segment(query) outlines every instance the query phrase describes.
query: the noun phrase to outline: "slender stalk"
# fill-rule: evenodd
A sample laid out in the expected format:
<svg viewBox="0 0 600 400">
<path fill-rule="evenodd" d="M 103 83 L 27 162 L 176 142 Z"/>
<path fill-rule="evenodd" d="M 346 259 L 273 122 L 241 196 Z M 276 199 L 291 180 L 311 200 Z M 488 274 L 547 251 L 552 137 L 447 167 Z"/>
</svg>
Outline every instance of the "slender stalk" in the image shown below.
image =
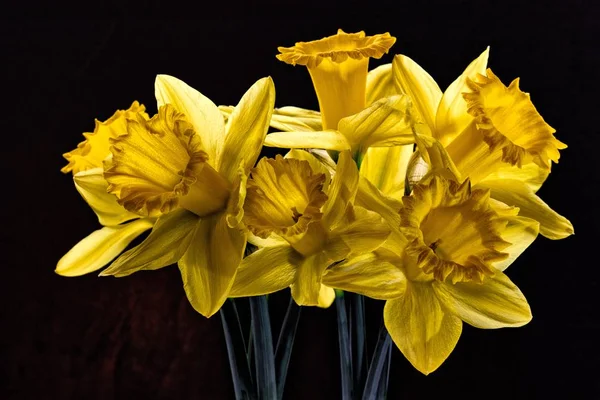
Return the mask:
<svg viewBox="0 0 600 400">
<path fill-rule="evenodd" d="M 367 369 L 366 336 L 365 313 L 364 296 L 353 293 L 349 293 L 352 303 L 352 313 L 353 317 L 351 326 L 354 328 L 353 343 L 353 358 L 352 363 L 354 371 L 354 388 L 359 393 L 364 387 L 367 374 Z"/>
<path fill-rule="evenodd" d="M 386 357 L 386 361 L 384 364 L 384 370 L 383 370 L 380 383 L 378 387 L 377 399 L 386 399 L 387 395 L 389 381 L 389 377 L 391 366 L 392 350 L 393 346 L 391 344 L 388 348 L 388 353 Z"/>
<path fill-rule="evenodd" d="M 255 297 L 250 297 L 250 308 L 252 319 L 252 333 L 254 345 L 254 355 L 256 371 L 256 379 L 257 395 L 260 400 L 277 400 L 277 391 L 272 337 L 267 298 L 266 296 L 257 296 Z"/>
<path fill-rule="evenodd" d="M 388 360 L 390 354 L 391 340 L 386 328 L 383 325 L 380 330 L 378 340 L 372 359 L 368 374 L 362 399 L 364 400 L 381 399 L 379 390 L 378 389 L 385 379 L 387 382 L 388 371 L 385 370 Z"/>
<path fill-rule="evenodd" d="M 277 344 L 275 354 L 275 362 L 277 377 L 277 395 L 278 399 L 283 399 L 283 396 L 289 363 L 295 338 L 297 328 L 301 313 L 301 307 L 297 305 L 293 298 L 290 297 L 290 301 L 283 322 Z"/>
<path fill-rule="evenodd" d="M 342 400 L 351 400 L 353 397 L 353 380 L 352 357 L 352 349 L 349 334 L 348 316 L 347 314 L 344 296 L 344 292 L 340 291 L 336 291 L 336 297 L 335 301 L 337 310 L 338 334 L 339 343 L 340 363 L 341 380 L 342 390 Z"/>
<path fill-rule="evenodd" d="M 220 312 L 226 344 L 236 400 L 256 399 L 255 391 L 251 380 L 249 365 L 246 358 L 246 347 L 236 306 L 232 298 L 223 305 Z"/>
</svg>

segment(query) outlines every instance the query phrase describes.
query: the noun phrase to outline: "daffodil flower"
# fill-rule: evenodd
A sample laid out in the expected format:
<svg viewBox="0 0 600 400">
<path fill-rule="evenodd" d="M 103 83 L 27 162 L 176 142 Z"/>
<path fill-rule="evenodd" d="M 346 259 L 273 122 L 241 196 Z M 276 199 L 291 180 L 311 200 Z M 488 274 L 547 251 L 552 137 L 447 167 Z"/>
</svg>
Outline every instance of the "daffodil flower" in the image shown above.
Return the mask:
<svg viewBox="0 0 600 400">
<path fill-rule="evenodd" d="M 334 293 L 323 274 L 330 265 L 355 254 L 359 255 L 368 253 L 380 246 L 390 234 L 390 229 L 377 213 L 353 205 L 358 183 L 358 170 L 348 151 L 340 153 L 337 169 L 330 184 L 329 171 L 307 151 L 291 151 L 287 158 L 279 156 L 275 159 L 262 159 L 252 173 L 248 182 L 243 221 L 247 228 L 257 237 L 255 241 L 261 248 L 243 260 L 230 293 L 231 297 L 255 296 L 274 292 L 291 286 L 292 295 L 298 304 L 328 306 L 334 300 Z"/>
<path fill-rule="evenodd" d="M 455 80 L 443 94 L 431 76 L 407 56 L 399 55 L 395 57 L 393 63 L 394 80 L 399 91 L 409 95 L 433 138 L 422 137 L 422 142 L 416 141 L 423 149 L 420 155 L 427 158 L 432 148 L 444 165 L 441 169 L 450 167 L 462 179 L 469 178 L 474 188 L 489 188 L 492 197 L 505 203 L 519 207 L 521 215 L 540 221 L 540 234 L 552 239 L 560 239 L 573 234 L 573 227 L 569 221 L 555 212 L 535 194 L 549 174 L 551 162 L 558 162 L 560 150 L 567 147 L 553 136 L 554 130 L 544 121 L 531 102 L 529 94 L 520 91 L 518 78 L 507 88 L 487 67 L 489 48 L 469 65 L 460 77 Z M 430 167 L 439 168 L 441 161 L 427 160 Z"/>
<path fill-rule="evenodd" d="M 460 337 L 463 321 L 479 328 L 517 327 L 526 324 L 531 318 L 530 308 L 522 293 L 503 272 L 537 237 L 539 226 L 537 221 L 517 215 L 518 210 L 490 198 L 489 190 L 472 190 L 468 180 L 460 184 L 438 176 L 430 176 L 414 186 L 412 195 L 404 197 L 400 215 L 400 230 L 392 234 L 385 244 L 370 255 L 364 255 L 370 262 L 361 269 L 361 285 L 388 286 L 388 292 L 380 294 L 387 300 L 384 310 L 385 324 L 394 342 L 414 367 L 426 375 L 436 370 L 450 354 Z M 336 287 L 347 290 L 354 288 L 340 280 L 348 272 L 335 265 L 326 272 L 324 280 L 332 281 L 337 276 Z M 391 284 L 387 281 L 392 276 L 390 272 L 381 273 L 379 266 L 392 264 L 402 272 L 402 277 Z"/>
<path fill-rule="evenodd" d="M 57 264 L 56 273 L 65 276 L 78 276 L 100 269 L 110 262 L 128 246 L 132 240 L 153 226 L 154 218 L 142 218 L 138 215 L 128 211 L 118 203 L 115 196 L 107 192 L 108 183 L 104 178 L 102 163 L 104 159 L 110 155 L 110 139 L 115 138 L 126 131 L 127 119 L 136 116 L 144 119 L 148 118 L 144 106 L 135 101 L 128 110 L 117 110 L 112 117 L 103 122 L 96 120 L 94 132 L 90 133 L 84 133 L 85 141 L 81 142 L 76 149 L 63 155 L 69 164 L 60 170 L 64 173 L 72 173 L 75 187 L 96 214 L 100 223 L 103 227 L 83 239 L 61 258 Z"/>
<path fill-rule="evenodd" d="M 248 90 L 234 110 L 226 125 L 217 107 L 206 97 L 180 80 L 160 74 L 156 79 L 155 91 L 159 107 L 159 113 L 150 120 L 137 115 L 127 119 L 126 131 L 111 140 L 110 156 L 104 160 L 104 176 L 109 185 L 107 189 L 128 212 L 148 218 L 158 218 L 148 237 L 139 245 L 125 252 L 112 263 L 101 275 L 125 276 L 140 270 L 153 270 L 178 262 L 187 296 L 194 309 L 208 317 L 215 313 L 226 299 L 246 247 L 246 234 L 240 225 L 247 175 L 258 157 L 267 131 L 274 103 L 274 87 L 271 78 L 261 79 Z"/>
<path fill-rule="evenodd" d="M 360 161 L 369 147 L 387 147 L 414 143 L 411 113 L 412 106 L 409 97 L 397 94 L 379 99 L 371 104 L 367 104 L 367 83 L 369 57 L 379 58 L 388 51 L 396 40 L 387 33 L 366 37 L 364 32 L 348 34 L 340 30 L 337 35 L 310 42 L 300 42 L 290 48 L 280 47 L 278 58 L 289 64 L 306 66 L 310 73 L 319 102 L 322 129 L 316 130 L 317 126 L 314 122 L 315 114 L 303 109 L 291 108 L 286 109 L 287 114 L 277 114 L 271 125 L 284 131 L 271 133 L 265 140 L 265 145 L 286 148 L 314 148 L 339 151 L 350 150 L 354 157 Z M 289 122 L 295 115 L 297 119 L 296 123 Z"/>
</svg>

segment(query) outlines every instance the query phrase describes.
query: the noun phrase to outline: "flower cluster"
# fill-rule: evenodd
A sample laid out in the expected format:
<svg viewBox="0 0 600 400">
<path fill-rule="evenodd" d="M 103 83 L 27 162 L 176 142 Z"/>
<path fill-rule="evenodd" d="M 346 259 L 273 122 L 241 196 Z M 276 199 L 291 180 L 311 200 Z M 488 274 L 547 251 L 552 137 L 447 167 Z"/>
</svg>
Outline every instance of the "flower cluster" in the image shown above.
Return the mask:
<svg viewBox="0 0 600 400">
<path fill-rule="evenodd" d="M 97 215 L 102 227 L 78 243 L 58 262 L 56 273 L 74 277 L 106 267 L 99 275 L 120 277 L 177 263 L 190 304 L 206 318 L 218 311 L 227 298 L 264 295 L 288 288 L 298 305 L 328 307 L 339 291 L 347 291 L 386 301 L 383 320 L 395 344 L 417 370 L 427 374 L 437 369 L 453 350 L 460 336 L 463 321 L 478 328 L 517 327 L 531 321 L 531 312 L 525 297 L 503 271 L 541 234 L 549 239 L 561 239 L 574 233 L 571 223 L 554 211 L 536 195 L 565 145 L 554 137 L 554 130 L 544 121 L 516 79 L 508 87 L 487 67 L 489 50 L 483 51 L 443 93 L 432 77 L 410 58 L 397 54 L 391 63 L 368 71 L 369 58 L 381 58 L 396 41 L 389 33 L 366 37 L 364 32 L 348 34 L 340 30 L 336 35 L 278 50 L 281 62 L 308 67 L 319 103 L 319 112 L 291 106 L 275 108 L 275 87 L 270 77 L 258 80 L 235 106 L 217 106 L 199 92 L 172 76 L 158 75 L 155 84 L 158 113 L 151 118 L 137 101 L 96 126 L 76 149 L 64 155 L 69 163 L 61 171 L 72 174 L 76 188 Z M 283 156 L 257 160 L 263 146 L 292 149 Z M 151 230 L 141 244 L 124 251 L 137 236 Z M 248 242 L 258 249 L 244 257 Z"/>
</svg>

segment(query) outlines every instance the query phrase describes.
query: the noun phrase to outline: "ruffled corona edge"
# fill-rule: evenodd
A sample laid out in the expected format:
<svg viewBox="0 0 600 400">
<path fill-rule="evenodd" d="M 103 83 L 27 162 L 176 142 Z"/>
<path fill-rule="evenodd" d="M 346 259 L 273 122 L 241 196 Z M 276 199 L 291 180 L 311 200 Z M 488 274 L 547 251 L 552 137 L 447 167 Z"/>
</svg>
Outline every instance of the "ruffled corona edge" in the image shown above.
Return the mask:
<svg viewBox="0 0 600 400">
<path fill-rule="evenodd" d="M 365 58 L 379 58 L 386 54 L 397 39 L 388 33 L 366 36 L 364 31 L 356 33 L 345 33 L 340 29 L 337 34 L 317 40 L 308 42 L 298 42 L 292 47 L 279 47 L 280 54 L 276 55 L 278 59 L 292 65 L 304 65 L 310 68 L 316 67 L 326 58 L 336 63 L 341 63 L 349 58 L 357 60 Z"/>
</svg>

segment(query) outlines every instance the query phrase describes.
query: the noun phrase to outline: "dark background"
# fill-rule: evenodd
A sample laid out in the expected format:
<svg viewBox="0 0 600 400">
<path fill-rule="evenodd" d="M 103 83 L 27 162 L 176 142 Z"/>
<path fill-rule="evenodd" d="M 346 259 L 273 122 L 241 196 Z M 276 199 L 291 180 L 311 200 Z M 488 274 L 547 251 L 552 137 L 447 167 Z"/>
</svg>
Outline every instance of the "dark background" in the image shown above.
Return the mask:
<svg viewBox="0 0 600 400">
<path fill-rule="evenodd" d="M 583 398 L 600 398 L 598 375 L 600 323 L 598 312 L 598 159 L 598 29 L 594 26 L 600 15 L 594 2 L 573 1 L 528 3 L 440 2 L 334 4 L 322 3 L 273 3 L 268 8 L 250 1 L 240 9 L 230 2 L 207 2 L 188 8 L 176 2 L 127 5 L 120 3 L 78 4 L 79 17 L 72 16 L 73 9 L 22 2 L 9 5 L 15 16 L 5 17 L 0 27 L 3 101 L 2 126 L 2 286 L 0 302 L 0 399 L 234 399 L 219 315 L 209 320 L 194 312 L 186 299 L 176 267 L 139 273 L 124 279 L 98 278 L 96 274 L 68 279 L 53 273 L 57 260 L 81 239 L 99 227 L 94 215 L 74 189 L 71 178 L 58 170 L 66 163 L 60 156 L 82 140 L 81 132 L 93 131 L 94 117 L 103 120 L 139 99 L 151 114 L 157 111 L 152 84 L 158 72 L 179 77 L 219 104 L 235 104 L 246 89 L 260 77 L 272 75 L 277 89 L 276 106 L 293 105 L 316 109 L 317 103 L 306 68 L 286 65 L 275 59 L 276 47 L 333 35 L 339 27 L 350 33 L 364 29 L 368 35 L 388 31 L 398 39 L 390 54 L 371 63 L 371 68 L 392 60 L 392 54 L 404 53 L 414 59 L 445 88 L 486 46 L 491 45 L 490 65 L 506 84 L 518 76 L 541 114 L 557 131 L 556 137 L 569 145 L 538 194 L 574 224 L 576 235 L 557 242 L 540 237 L 507 272 L 525 294 L 533 310 L 533 322 L 519 329 L 479 330 L 466 325 L 456 349 L 439 370 L 425 378 L 394 347 L 389 399 L 432 398 L 442 395 L 465 398 L 544 398 L 550 395 Z M 285 390 L 289 399 L 340 399 L 335 310 L 304 309 Z M 373 341 L 381 320 L 381 303 L 369 303 L 369 334 Z M 277 327 L 288 300 L 285 293 L 273 296 L 273 323 Z"/>
</svg>

